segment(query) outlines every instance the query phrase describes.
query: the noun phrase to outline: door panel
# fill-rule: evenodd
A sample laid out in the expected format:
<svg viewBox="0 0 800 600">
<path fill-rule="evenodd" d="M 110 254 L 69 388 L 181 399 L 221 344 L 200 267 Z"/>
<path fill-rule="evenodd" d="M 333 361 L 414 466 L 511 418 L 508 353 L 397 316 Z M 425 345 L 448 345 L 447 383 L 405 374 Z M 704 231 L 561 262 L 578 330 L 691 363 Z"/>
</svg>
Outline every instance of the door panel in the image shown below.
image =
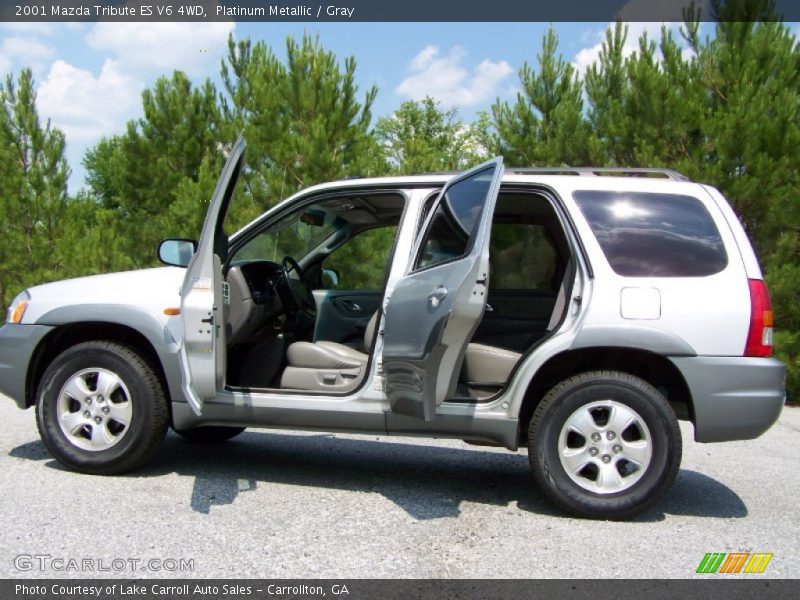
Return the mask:
<svg viewBox="0 0 800 600">
<path fill-rule="evenodd" d="M 473 339 L 476 342 L 524 353 L 533 343 L 544 335 L 554 309 L 557 291 L 552 290 L 489 290 L 486 310 Z"/>
<path fill-rule="evenodd" d="M 437 406 L 454 392 L 466 348 L 484 311 L 488 283 L 490 226 L 503 171 L 502 158 L 496 158 L 448 181 L 430 211 L 413 252 L 414 262 L 410 273 L 399 281 L 386 302 L 386 316 L 383 343 L 383 369 L 386 380 L 386 391 L 392 411 L 418 417 L 428 421 L 433 420 Z"/>
<path fill-rule="evenodd" d="M 181 313 L 183 336 L 179 355 L 183 381 L 182 387 L 189 404 L 197 415 L 201 414 L 204 401 L 214 398 L 219 390 L 223 390 L 226 367 L 225 306 L 223 297 L 222 256 L 227 250 L 227 239 L 222 230 L 222 225 L 242 164 L 245 145 L 241 135 L 233 147 L 219 179 L 208 209 L 196 252 L 187 268 L 187 272 L 181 290 Z"/>
<path fill-rule="evenodd" d="M 564 260 L 559 251 L 561 232 L 557 223 L 552 217 L 550 205 L 543 198 L 528 194 L 506 194 L 498 198 L 498 213 L 493 221 L 490 252 L 490 287 L 486 311 L 472 341 L 523 353 L 545 335 L 556 303 L 558 275 Z"/>
<path fill-rule="evenodd" d="M 383 290 L 352 291 L 348 290 L 315 290 L 314 294 L 317 307 L 317 317 L 314 334 L 314 341 L 333 341 L 349 345 L 359 350 L 363 349 L 363 339 L 367 324 L 372 316 L 380 307 L 384 294 Z"/>
</svg>

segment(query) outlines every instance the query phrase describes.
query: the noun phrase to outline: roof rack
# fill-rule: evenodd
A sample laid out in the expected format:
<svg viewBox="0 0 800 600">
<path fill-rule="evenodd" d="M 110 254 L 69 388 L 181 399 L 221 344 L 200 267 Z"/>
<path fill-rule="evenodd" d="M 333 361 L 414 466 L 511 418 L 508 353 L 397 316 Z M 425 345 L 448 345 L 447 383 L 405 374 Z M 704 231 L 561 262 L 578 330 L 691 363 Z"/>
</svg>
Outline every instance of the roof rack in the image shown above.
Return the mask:
<svg viewBox="0 0 800 600">
<path fill-rule="evenodd" d="M 636 168 L 614 167 L 541 167 L 519 168 L 512 167 L 507 171 L 518 174 L 541 174 L 564 175 L 587 176 L 599 176 L 610 175 L 634 177 L 642 177 L 650 176 L 661 177 L 677 181 L 690 181 L 690 179 L 675 170 L 660 168 Z"/>
</svg>

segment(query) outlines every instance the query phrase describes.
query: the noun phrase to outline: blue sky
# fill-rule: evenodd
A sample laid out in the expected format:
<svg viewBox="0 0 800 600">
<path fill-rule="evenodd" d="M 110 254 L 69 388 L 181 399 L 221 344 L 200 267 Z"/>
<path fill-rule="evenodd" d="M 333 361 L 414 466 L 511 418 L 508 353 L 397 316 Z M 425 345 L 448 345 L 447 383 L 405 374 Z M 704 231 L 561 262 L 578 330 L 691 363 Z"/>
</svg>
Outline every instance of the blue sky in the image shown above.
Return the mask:
<svg viewBox="0 0 800 600">
<path fill-rule="evenodd" d="M 28 65 L 33 69 L 39 90 L 37 102 L 41 118 L 48 118 L 67 134 L 67 155 L 73 174 L 69 181 L 72 193 L 83 186 L 84 171 L 80 164 L 83 153 L 103 136 L 122 132 L 127 121 L 140 115 L 140 93 L 158 77 L 181 68 L 197 81 L 207 77 L 219 84 L 219 64 L 226 51 L 228 34 L 265 41 L 283 55 L 286 36 L 300 36 L 306 31 L 318 34 L 324 47 L 335 52 L 340 59 L 353 54 L 357 61 L 357 80 L 362 91 L 374 83 L 380 89 L 373 110 L 375 117 L 391 114 L 403 100 L 418 99 L 428 93 L 447 107 L 455 107 L 467 121 L 499 98 L 513 99 L 519 82 L 517 72 L 525 61 L 535 62 L 547 23 L 375 23 L 295 24 L 222 22 L 218 23 L 134 23 L 0 24 L 0 73 L 7 73 Z M 563 55 L 581 70 L 596 59 L 606 23 L 555 23 Z M 643 30 L 658 35 L 660 23 L 633 23 L 628 41 L 630 52 L 635 48 L 635 40 Z"/>
</svg>

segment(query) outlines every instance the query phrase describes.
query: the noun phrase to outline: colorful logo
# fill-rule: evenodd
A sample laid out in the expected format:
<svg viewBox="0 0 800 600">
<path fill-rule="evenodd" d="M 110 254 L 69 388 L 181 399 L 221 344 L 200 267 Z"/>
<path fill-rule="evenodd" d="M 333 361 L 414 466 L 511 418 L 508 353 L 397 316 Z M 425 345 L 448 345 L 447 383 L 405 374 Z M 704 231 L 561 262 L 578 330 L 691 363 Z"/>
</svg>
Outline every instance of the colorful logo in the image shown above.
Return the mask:
<svg viewBox="0 0 800 600">
<path fill-rule="evenodd" d="M 744 552 L 740 553 L 706 553 L 696 570 L 697 573 L 707 574 L 711 573 L 730 574 L 746 573 L 751 574 L 758 574 L 763 573 L 773 557 L 773 553 L 755 553 Z"/>
</svg>

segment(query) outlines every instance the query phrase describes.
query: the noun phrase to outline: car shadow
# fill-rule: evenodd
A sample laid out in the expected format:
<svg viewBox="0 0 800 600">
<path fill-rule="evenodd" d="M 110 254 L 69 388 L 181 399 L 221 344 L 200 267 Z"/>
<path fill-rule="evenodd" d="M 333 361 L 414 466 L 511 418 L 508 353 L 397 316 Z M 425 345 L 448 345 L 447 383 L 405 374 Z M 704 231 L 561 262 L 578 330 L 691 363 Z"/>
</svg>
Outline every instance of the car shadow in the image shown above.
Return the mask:
<svg viewBox="0 0 800 600">
<path fill-rule="evenodd" d="M 11 457 L 35 461 L 48 459 L 52 459 L 52 457 L 47 450 L 41 440 L 36 440 L 22 444 L 12 449 L 9 453 Z"/>
<path fill-rule="evenodd" d="M 526 455 L 522 452 L 487 452 L 467 446 L 459 448 L 382 441 L 378 438 L 338 438 L 331 434 L 297 435 L 286 433 L 249 431 L 224 444 L 206 445 L 189 443 L 173 433 L 168 435 L 161 450 L 149 464 L 126 477 L 157 477 L 172 473 L 195 478 L 189 505 L 195 512 L 208 514 L 213 507 L 232 504 L 240 494 L 256 489 L 259 485 L 282 484 L 381 494 L 419 521 L 459 516 L 462 501 L 502 507 L 515 502 L 521 510 L 548 516 L 563 516 L 533 484 Z M 715 479 L 683 468 L 672 487 L 657 504 L 634 520 L 641 522 L 661 521 L 668 514 L 714 518 L 742 518 L 748 514 L 747 507 L 735 492 Z M 39 461 L 50 457 L 40 440 L 16 446 L 9 454 L 16 458 Z M 61 470 L 61 465 L 51 458 L 45 466 Z"/>
</svg>

